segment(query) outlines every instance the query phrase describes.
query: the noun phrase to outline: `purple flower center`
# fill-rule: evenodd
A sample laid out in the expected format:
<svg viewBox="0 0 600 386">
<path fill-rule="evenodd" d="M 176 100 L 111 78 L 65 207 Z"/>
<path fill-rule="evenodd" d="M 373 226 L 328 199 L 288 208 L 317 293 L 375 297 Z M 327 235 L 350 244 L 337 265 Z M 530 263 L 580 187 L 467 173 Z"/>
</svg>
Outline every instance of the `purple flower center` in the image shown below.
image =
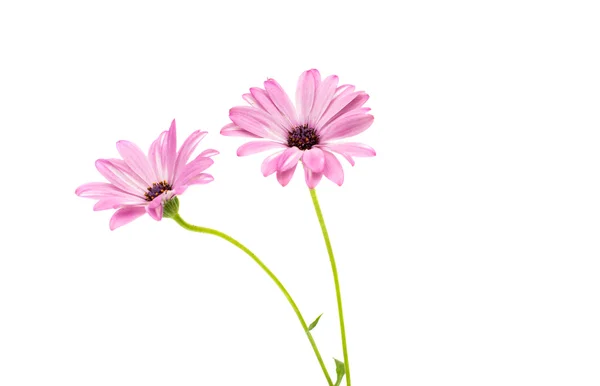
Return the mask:
<svg viewBox="0 0 600 386">
<path fill-rule="evenodd" d="M 315 145 L 319 144 L 319 137 L 315 129 L 309 128 L 307 124 L 295 127 L 289 134 L 287 142 L 288 147 L 296 147 L 302 150 L 309 150 Z"/>
<path fill-rule="evenodd" d="M 145 195 L 146 201 L 151 201 L 163 193 L 172 189 L 171 185 L 168 184 L 167 181 L 162 181 L 157 183 L 153 183 L 152 186 L 147 188 L 147 192 L 145 192 Z"/>
</svg>

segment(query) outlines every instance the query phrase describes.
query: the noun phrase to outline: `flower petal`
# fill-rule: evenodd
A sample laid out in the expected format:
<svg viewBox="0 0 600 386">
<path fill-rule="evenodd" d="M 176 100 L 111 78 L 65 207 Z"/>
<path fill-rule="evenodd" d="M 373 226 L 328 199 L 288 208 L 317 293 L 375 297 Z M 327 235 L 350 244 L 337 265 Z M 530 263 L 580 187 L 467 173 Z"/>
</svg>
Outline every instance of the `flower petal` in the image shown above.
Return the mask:
<svg viewBox="0 0 600 386">
<path fill-rule="evenodd" d="M 114 230 L 133 221 L 141 216 L 145 213 L 145 208 L 142 206 L 130 206 L 118 209 L 113 215 L 110 220 L 109 225 L 110 230 Z"/>
<path fill-rule="evenodd" d="M 177 186 L 185 185 L 189 185 L 189 181 L 197 176 L 211 166 L 214 162 L 211 158 L 199 156 L 191 162 L 187 164 L 178 177 L 174 182 L 172 186 L 175 190 Z"/>
<path fill-rule="evenodd" d="M 314 147 L 309 150 L 304 151 L 302 157 L 302 163 L 316 173 L 322 173 L 325 163 L 324 155 L 322 150 L 317 147 Z"/>
<path fill-rule="evenodd" d="M 264 85 L 265 89 L 274 104 L 290 122 L 293 127 L 298 126 L 298 122 L 297 115 L 296 111 L 288 95 L 274 79 L 270 79 L 266 81 L 265 80 Z"/>
<path fill-rule="evenodd" d="M 247 94 L 243 94 L 242 97 L 249 105 L 260 108 L 260 106 L 256 100 L 252 95 L 251 93 L 245 93 Z"/>
<path fill-rule="evenodd" d="M 244 106 L 237 106 L 230 109 L 229 117 L 238 127 L 252 133 L 257 136 L 262 138 L 266 138 L 283 141 L 287 140 L 287 131 L 284 131 L 265 111 L 250 107 Z"/>
<path fill-rule="evenodd" d="M 290 181 L 295 171 L 297 164 L 294 164 L 292 167 L 286 170 L 277 170 L 276 177 L 278 181 L 281 185 L 285 187 Z"/>
<path fill-rule="evenodd" d="M 262 175 L 266 177 L 272 174 L 276 171 L 278 166 L 279 158 L 283 152 L 284 151 L 280 151 L 270 155 L 266 158 L 264 159 L 262 165 L 261 164 L 261 169 Z"/>
<path fill-rule="evenodd" d="M 81 185 L 76 189 L 75 194 L 81 197 L 97 199 L 102 198 L 116 196 L 124 196 L 139 197 L 126 192 L 118 188 L 114 185 L 109 183 L 101 182 L 94 182 Z"/>
<path fill-rule="evenodd" d="M 270 98 L 268 94 L 265 90 L 256 87 L 250 89 L 252 95 L 260 108 L 270 115 L 273 121 L 279 125 L 283 130 L 287 132 L 292 126 L 292 124 L 288 118 L 278 109 Z"/>
<path fill-rule="evenodd" d="M 149 186 L 154 182 L 154 174 L 150 165 L 147 157 L 141 149 L 135 144 L 131 142 L 122 140 L 117 142 L 116 146 L 119 153 L 127 165 Z"/>
<path fill-rule="evenodd" d="M 326 148 L 335 152 L 341 155 L 353 166 L 355 165 L 355 162 L 353 158 L 349 154 L 338 151 L 332 150 L 334 149 L 329 148 L 329 146 L 323 146 L 320 148 L 325 149 L 327 149 Z"/>
<path fill-rule="evenodd" d="M 214 177 L 210 174 L 206 173 L 201 173 L 189 179 L 187 185 L 204 184 L 210 183 L 210 182 L 214 181 Z"/>
<path fill-rule="evenodd" d="M 145 191 L 146 187 L 144 182 L 139 179 L 139 177 L 128 168 L 124 161 L 115 159 L 98 159 L 95 164 L 97 169 L 107 180 L 118 188 L 126 192 L 137 196 L 141 196 L 140 193 Z"/>
<path fill-rule="evenodd" d="M 328 141 L 354 136 L 364 131 L 370 127 L 373 122 L 374 118 L 371 114 L 365 114 L 361 111 L 357 111 L 356 113 L 350 113 L 342 116 L 325 127 L 319 132 L 321 142 L 324 143 Z"/>
<path fill-rule="evenodd" d="M 324 146 L 329 149 L 336 152 L 341 154 L 343 153 L 347 154 L 351 156 L 364 157 L 371 157 L 376 155 L 376 151 L 369 146 L 361 143 L 353 142 L 348 142 L 344 143 L 331 143 Z"/>
<path fill-rule="evenodd" d="M 206 184 L 214 181 L 214 177 L 212 175 L 205 173 L 201 173 L 191 177 L 187 179 L 185 185 L 178 185 L 173 191 L 174 195 L 181 195 L 186 191 L 189 186 L 193 185 L 202 184 Z"/>
<path fill-rule="evenodd" d="M 344 85 L 338 86 L 334 95 L 334 98 L 351 93 L 355 90 L 355 86 L 347 84 Z"/>
<path fill-rule="evenodd" d="M 155 174 L 155 180 L 154 182 L 166 180 L 166 171 L 163 157 L 162 153 L 163 143 L 167 135 L 167 131 L 163 131 L 155 141 L 151 145 L 148 154 L 148 158 L 151 166 Z"/>
<path fill-rule="evenodd" d="M 299 122 L 307 122 L 315 99 L 316 91 L 320 81 L 320 76 L 318 70 L 312 69 L 302 73 L 298 81 L 296 93 L 296 103 Z"/>
<path fill-rule="evenodd" d="M 285 148 L 286 146 L 280 143 L 271 141 L 253 141 L 244 144 L 238 148 L 237 153 L 238 156 L 245 156 L 265 151 L 270 149 L 277 148 Z"/>
<path fill-rule="evenodd" d="M 305 180 L 309 189 L 314 189 L 318 184 L 322 178 L 323 174 L 321 173 L 316 173 L 309 169 L 308 167 L 304 166 L 305 178 Z"/>
<path fill-rule="evenodd" d="M 207 134 L 207 132 L 198 130 L 189 135 L 181 146 L 177 154 L 172 180 L 177 180 L 177 174 L 181 172 L 199 143 Z"/>
<path fill-rule="evenodd" d="M 226 136 L 227 136 L 249 137 L 254 138 L 261 138 L 261 137 L 246 130 L 239 128 L 235 123 L 231 123 L 226 125 L 221 129 L 220 134 Z"/>
<path fill-rule="evenodd" d="M 167 172 L 165 178 L 169 182 L 174 180 L 174 174 L 175 164 L 177 156 L 176 139 L 176 124 L 175 119 L 173 119 L 164 143 L 162 153 L 162 159 Z"/>
<path fill-rule="evenodd" d="M 214 149 L 206 149 L 199 154 L 199 157 L 211 157 L 220 154 L 219 151 L 218 151 Z"/>
<path fill-rule="evenodd" d="M 323 151 L 324 154 L 325 164 L 323 171 L 323 175 L 333 182 L 340 186 L 343 184 L 344 178 L 344 172 L 341 164 L 335 155 L 327 151 Z"/>
<path fill-rule="evenodd" d="M 316 94 L 314 104 L 308 120 L 309 127 L 314 127 L 319 120 L 322 115 L 330 104 L 337 87 L 338 81 L 338 76 L 332 75 L 324 79 L 324 81 L 320 84 Z"/>
<path fill-rule="evenodd" d="M 101 199 L 94 205 L 93 210 L 98 211 L 110 209 L 116 209 L 120 207 L 131 206 L 138 206 L 143 205 L 147 202 L 141 198 L 137 198 L 130 195 L 129 197 L 121 197 L 117 196 L 109 197 L 105 197 Z"/>
<path fill-rule="evenodd" d="M 353 110 L 361 107 L 368 100 L 369 96 L 361 91 L 355 93 L 347 94 L 343 94 L 333 99 L 330 105 L 316 124 L 315 127 L 318 131 L 341 116 Z"/>
<path fill-rule="evenodd" d="M 302 155 L 303 151 L 296 147 L 290 147 L 285 150 L 282 154 L 279 159 L 278 166 L 278 170 L 284 171 L 296 166 L 298 162 Z"/>
<path fill-rule="evenodd" d="M 154 220 L 159 221 L 162 219 L 163 215 L 163 207 L 162 202 L 164 198 L 164 194 L 161 194 L 153 199 L 153 200 L 150 204 L 145 207 L 147 212 Z"/>
</svg>

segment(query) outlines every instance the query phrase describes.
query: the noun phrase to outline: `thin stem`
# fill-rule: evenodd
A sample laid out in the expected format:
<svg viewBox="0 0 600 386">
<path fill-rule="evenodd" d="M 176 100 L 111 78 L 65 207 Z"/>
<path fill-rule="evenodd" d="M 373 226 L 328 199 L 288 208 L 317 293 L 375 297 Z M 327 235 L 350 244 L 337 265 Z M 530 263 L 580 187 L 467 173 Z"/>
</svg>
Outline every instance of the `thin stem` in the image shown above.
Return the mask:
<svg viewBox="0 0 600 386">
<path fill-rule="evenodd" d="M 177 223 L 185 229 L 195 232 L 211 234 L 219 237 L 231 243 L 243 251 L 254 260 L 273 281 L 278 287 L 284 295 L 293 309 L 301 324 L 303 329 L 306 334 L 329 385 L 333 386 L 333 383 L 323 361 L 317 346 L 299 309 L 289 293 L 281 282 L 265 264 L 251 251 L 237 240 L 222 232 L 209 228 L 192 225 L 183 220 L 178 213 L 172 217 Z"/>
<path fill-rule="evenodd" d="M 311 198 L 315 209 L 325 242 L 331 265 L 334 280 L 338 310 L 344 361 L 346 381 L 347 386 L 351 386 L 350 368 L 349 364 L 347 347 L 342 302 L 340 287 L 337 269 L 335 260 L 328 233 L 326 227 L 321 209 L 318 200 L 315 189 L 310 189 Z"/>
</svg>

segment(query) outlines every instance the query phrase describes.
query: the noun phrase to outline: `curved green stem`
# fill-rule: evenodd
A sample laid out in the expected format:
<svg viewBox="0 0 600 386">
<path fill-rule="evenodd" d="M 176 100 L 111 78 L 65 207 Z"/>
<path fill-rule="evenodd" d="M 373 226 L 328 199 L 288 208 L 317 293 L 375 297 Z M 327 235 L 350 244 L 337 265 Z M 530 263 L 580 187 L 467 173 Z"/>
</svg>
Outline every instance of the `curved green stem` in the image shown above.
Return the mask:
<svg viewBox="0 0 600 386">
<path fill-rule="evenodd" d="M 318 200 L 315 189 L 310 189 L 311 196 L 322 232 L 325 242 L 331 265 L 334 280 L 338 310 L 344 361 L 346 381 L 347 386 L 351 386 L 350 368 L 349 364 L 347 347 L 345 330 L 341 294 L 337 269 L 335 260 L 330 241 L 322 213 Z"/>
<path fill-rule="evenodd" d="M 182 227 L 190 231 L 209 234 L 217 236 L 231 243 L 243 251 L 252 258 L 275 283 L 284 295 L 293 309 L 301 324 L 303 329 L 306 334 L 329 385 L 333 386 L 333 383 L 328 373 L 324 363 L 315 342 L 299 309 L 289 293 L 277 277 L 273 273 L 255 254 L 242 244 L 230 236 L 220 231 L 209 228 L 192 225 L 181 218 L 179 214 L 175 214 L 172 218 Z"/>
</svg>

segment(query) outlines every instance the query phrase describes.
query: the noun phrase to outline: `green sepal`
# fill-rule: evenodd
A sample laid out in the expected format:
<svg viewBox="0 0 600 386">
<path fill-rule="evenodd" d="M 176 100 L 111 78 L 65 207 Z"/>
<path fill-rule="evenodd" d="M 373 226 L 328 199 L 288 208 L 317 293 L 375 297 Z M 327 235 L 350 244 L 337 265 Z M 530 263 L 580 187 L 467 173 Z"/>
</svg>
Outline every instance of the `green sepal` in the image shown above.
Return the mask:
<svg viewBox="0 0 600 386">
<path fill-rule="evenodd" d="M 345 367 L 344 362 L 338 360 L 334 358 L 336 365 L 336 369 L 337 379 L 335 383 L 335 386 L 339 386 L 345 374 Z"/>
<path fill-rule="evenodd" d="M 178 214 L 179 206 L 179 200 L 177 196 L 174 196 L 174 197 L 164 202 L 163 207 L 163 217 L 169 218 L 173 218 Z"/>
<path fill-rule="evenodd" d="M 310 331 L 315 327 L 316 327 L 318 323 L 320 318 L 323 314 L 324 313 L 320 314 L 310 325 L 309 324 L 308 331 Z"/>
</svg>

